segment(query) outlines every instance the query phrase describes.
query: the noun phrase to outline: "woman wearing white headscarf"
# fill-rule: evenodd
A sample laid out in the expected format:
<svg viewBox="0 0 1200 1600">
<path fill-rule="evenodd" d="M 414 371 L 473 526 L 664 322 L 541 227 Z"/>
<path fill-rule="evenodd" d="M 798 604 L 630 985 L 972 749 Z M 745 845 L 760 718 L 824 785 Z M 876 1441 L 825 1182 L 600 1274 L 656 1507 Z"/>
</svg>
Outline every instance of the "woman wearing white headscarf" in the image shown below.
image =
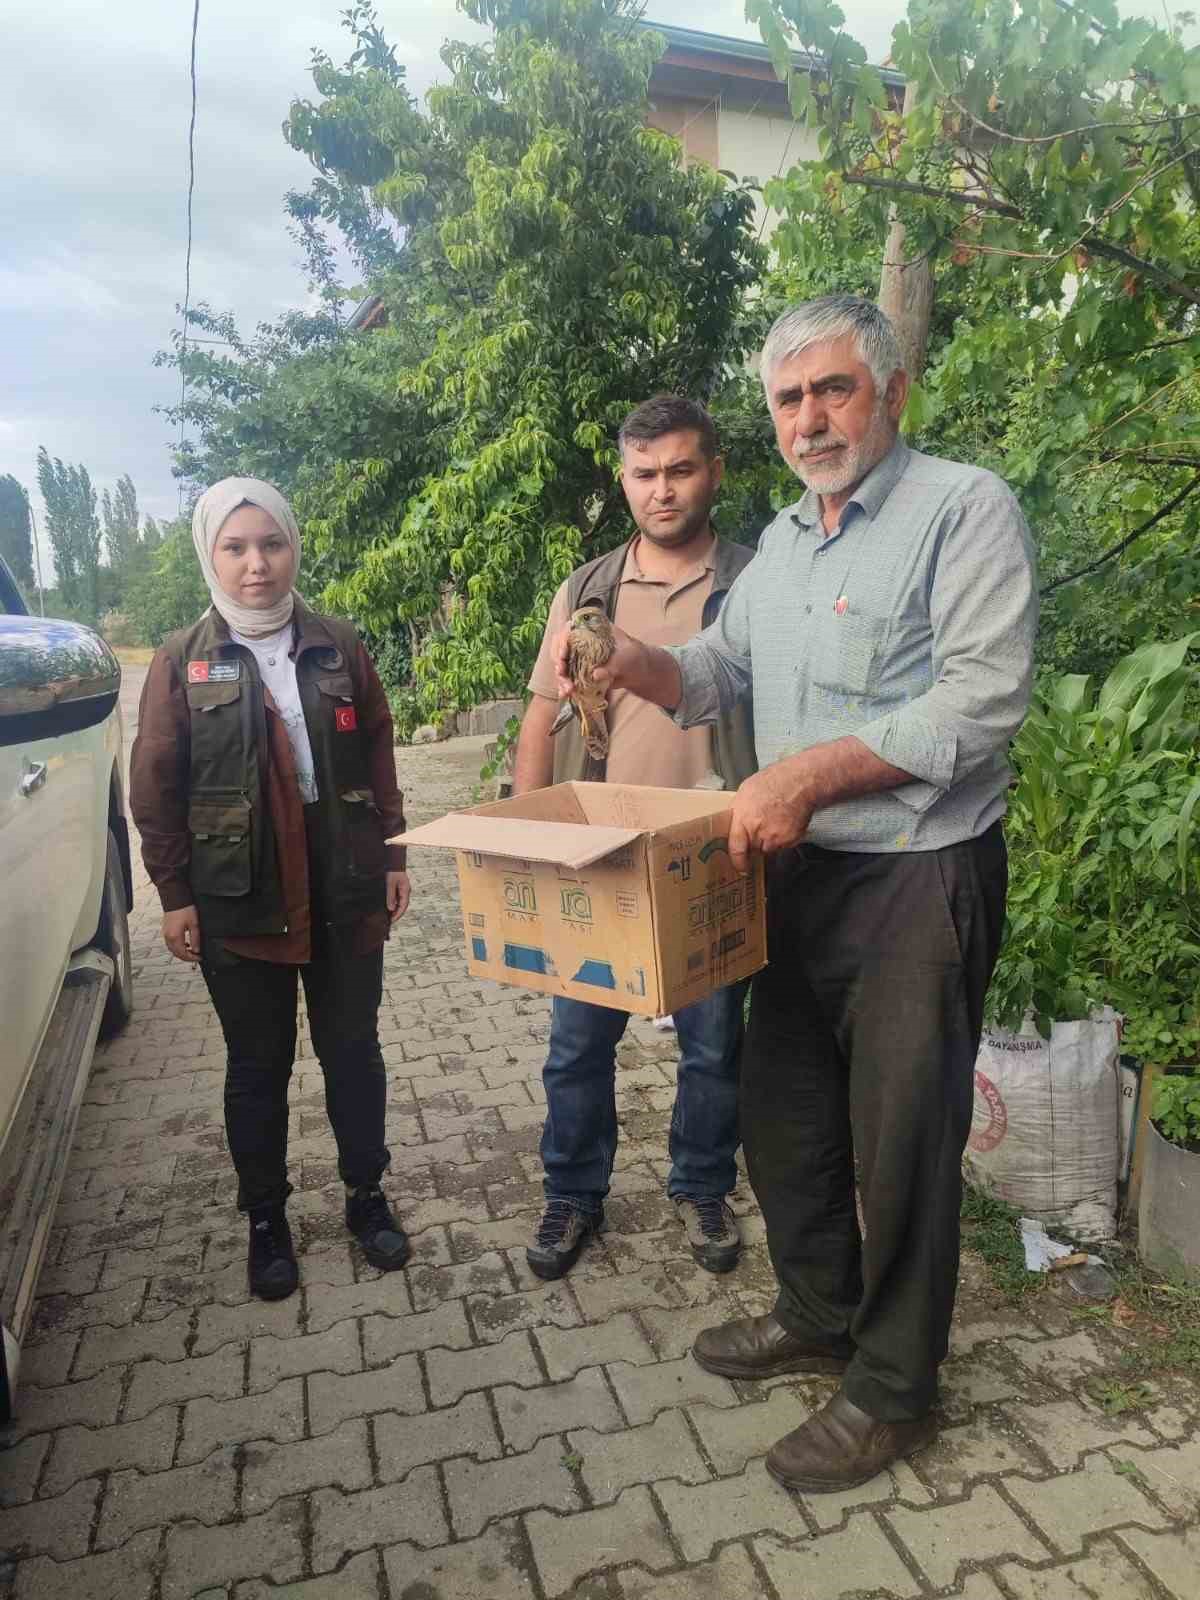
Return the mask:
<svg viewBox="0 0 1200 1600">
<path fill-rule="evenodd" d="M 300 557 L 300 533 L 288 501 L 270 483 L 229 477 L 203 493 L 193 511 L 193 542 L 213 603 L 196 623 L 169 636 L 155 654 L 144 688 L 131 763 L 131 809 L 141 833 L 144 863 L 162 901 L 164 941 L 175 958 L 199 965 L 224 1031 L 228 1052 L 224 1105 L 228 1140 L 238 1180 L 238 1205 L 250 1218 L 248 1273 L 252 1293 L 272 1300 L 294 1292 L 298 1270 L 285 1210 L 287 1197 L 287 1088 L 295 1055 L 297 984 L 302 981 L 346 1193 L 346 1221 L 371 1263 L 386 1270 L 404 1265 L 409 1243 L 379 1184 L 390 1160 L 384 1137 L 386 1076 L 377 1035 L 384 945 L 391 923 L 406 911 L 410 893 L 403 848 L 384 843 L 406 826 L 394 767 L 392 719 L 380 681 L 351 623 L 310 611 L 294 588 Z"/>
</svg>

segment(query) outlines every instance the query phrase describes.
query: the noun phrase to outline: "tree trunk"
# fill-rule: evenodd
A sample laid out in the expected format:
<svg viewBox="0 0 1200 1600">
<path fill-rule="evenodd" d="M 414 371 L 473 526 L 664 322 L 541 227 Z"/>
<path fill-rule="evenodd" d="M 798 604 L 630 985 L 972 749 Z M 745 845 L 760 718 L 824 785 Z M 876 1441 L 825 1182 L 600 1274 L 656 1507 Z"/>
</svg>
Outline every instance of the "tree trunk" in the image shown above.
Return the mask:
<svg viewBox="0 0 1200 1600">
<path fill-rule="evenodd" d="M 900 346 L 905 369 L 913 382 L 919 382 L 923 374 L 933 306 L 934 284 L 931 258 L 927 256 L 911 263 L 905 260 L 905 230 L 893 205 L 881 276 L 878 303 L 894 326 Z M 906 87 L 903 108 L 905 116 L 911 110 L 915 97 L 914 85 L 910 82 Z"/>
</svg>

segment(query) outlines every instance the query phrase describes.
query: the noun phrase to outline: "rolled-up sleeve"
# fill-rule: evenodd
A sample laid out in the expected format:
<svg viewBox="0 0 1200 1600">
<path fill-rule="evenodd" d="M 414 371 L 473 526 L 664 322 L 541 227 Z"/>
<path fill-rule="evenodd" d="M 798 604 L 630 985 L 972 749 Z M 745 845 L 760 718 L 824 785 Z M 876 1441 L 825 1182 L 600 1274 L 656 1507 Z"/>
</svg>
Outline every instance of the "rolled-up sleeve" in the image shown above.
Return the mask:
<svg viewBox="0 0 1200 1600">
<path fill-rule="evenodd" d="M 713 723 L 725 712 L 752 693 L 752 668 L 749 621 L 753 562 L 734 579 L 717 620 L 683 646 L 665 646 L 678 662 L 683 691 L 678 705 L 667 713 L 682 729 Z"/>
<path fill-rule="evenodd" d="M 934 564 L 929 600 L 933 681 L 930 688 L 903 705 L 854 730 L 855 736 L 884 761 L 913 775 L 915 781 L 893 790 L 896 797 L 918 812 L 1000 754 L 1019 728 L 1030 699 L 1038 608 L 1035 559 L 1028 529 L 1014 495 L 998 486 L 948 509 Z"/>
</svg>

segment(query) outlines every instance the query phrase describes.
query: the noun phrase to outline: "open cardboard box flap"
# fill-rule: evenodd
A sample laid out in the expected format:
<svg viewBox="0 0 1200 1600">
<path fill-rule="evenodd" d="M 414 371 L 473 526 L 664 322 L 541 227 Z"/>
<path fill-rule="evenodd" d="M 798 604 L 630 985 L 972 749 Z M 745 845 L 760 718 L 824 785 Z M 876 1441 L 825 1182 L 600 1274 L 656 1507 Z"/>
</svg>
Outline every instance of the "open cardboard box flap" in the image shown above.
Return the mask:
<svg viewBox="0 0 1200 1600">
<path fill-rule="evenodd" d="M 594 825 L 458 812 L 395 836 L 389 843 L 442 847 L 517 859 L 551 863 L 579 870 L 638 840 L 644 829 Z"/>
</svg>

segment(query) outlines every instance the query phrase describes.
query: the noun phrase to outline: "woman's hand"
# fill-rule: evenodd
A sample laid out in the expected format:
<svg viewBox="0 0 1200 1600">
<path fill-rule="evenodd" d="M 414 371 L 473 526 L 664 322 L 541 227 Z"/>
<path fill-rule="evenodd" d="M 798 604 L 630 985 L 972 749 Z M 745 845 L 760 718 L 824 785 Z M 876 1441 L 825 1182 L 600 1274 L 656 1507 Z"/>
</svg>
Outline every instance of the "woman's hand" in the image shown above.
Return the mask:
<svg viewBox="0 0 1200 1600">
<path fill-rule="evenodd" d="M 387 870 L 386 874 L 387 896 L 387 906 L 392 923 L 399 920 L 408 909 L 411 897 L 411 883 L 406 871 Z"/>
<path fill-rule="evenodd" d="M 163 938 L 170 953 L 179 960 L 194 964 L 201 960 L 201 935 L 197 909 L 194 904 L 164 914 L 162 925 Z"/>
</svg>

